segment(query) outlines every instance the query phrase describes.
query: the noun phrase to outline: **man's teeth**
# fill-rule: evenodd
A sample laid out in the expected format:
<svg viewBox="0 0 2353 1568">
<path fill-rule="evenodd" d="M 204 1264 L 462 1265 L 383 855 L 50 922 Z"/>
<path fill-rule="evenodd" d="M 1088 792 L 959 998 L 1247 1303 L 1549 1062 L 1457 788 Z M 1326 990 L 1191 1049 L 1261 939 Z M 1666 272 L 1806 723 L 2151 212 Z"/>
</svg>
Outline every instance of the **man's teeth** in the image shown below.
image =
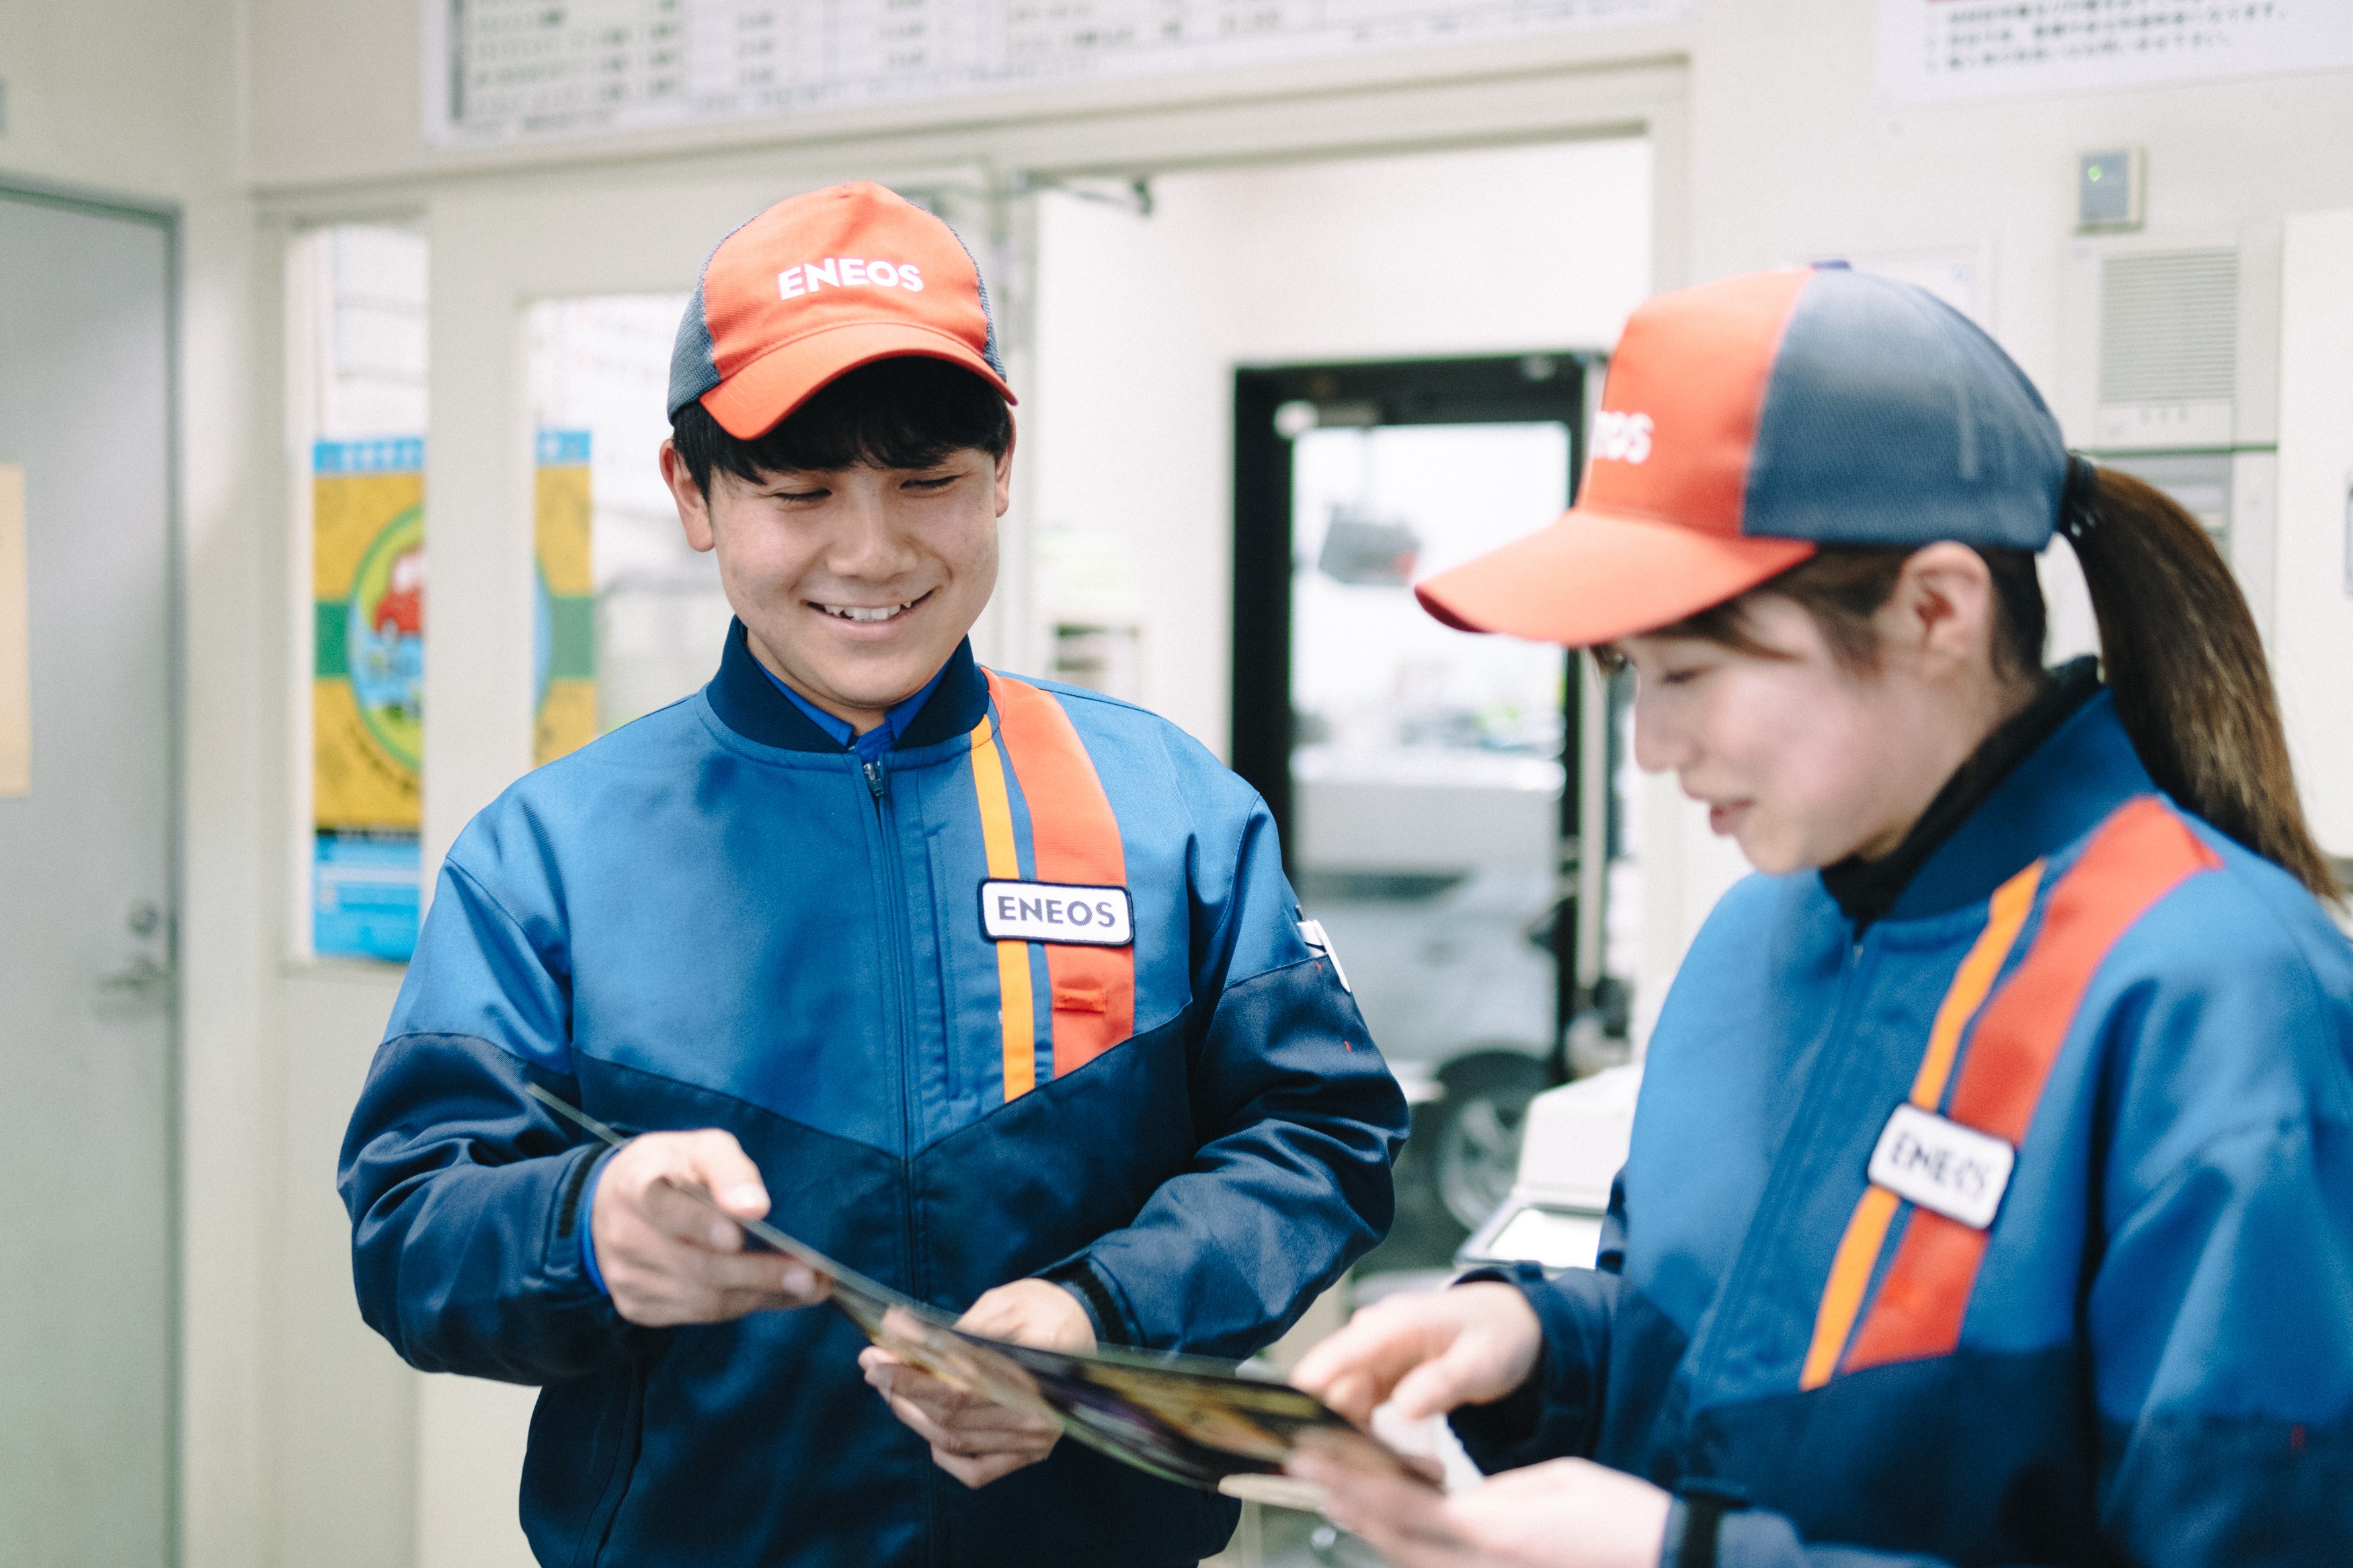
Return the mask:
<svg viewBox="0 0 2353 1568">
<path fill-rule="evenodd" d="M 827 614 L 855 622 L 869 623 L 886 620 L 911 608 L 916 601 L 910 601 L 894 605 L 872 607 L 826 605 L 820 606 Z"/>
</svg>

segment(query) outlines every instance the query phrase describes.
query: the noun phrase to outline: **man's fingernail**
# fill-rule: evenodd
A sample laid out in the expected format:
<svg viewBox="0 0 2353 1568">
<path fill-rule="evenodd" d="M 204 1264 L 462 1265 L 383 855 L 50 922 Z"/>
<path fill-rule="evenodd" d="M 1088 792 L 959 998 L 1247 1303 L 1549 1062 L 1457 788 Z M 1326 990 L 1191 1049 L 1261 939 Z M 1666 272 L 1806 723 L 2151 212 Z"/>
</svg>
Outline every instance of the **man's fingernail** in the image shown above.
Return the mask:
<svg viewBox="0 0 2353 1568">
<path fill-rule="evenodd" d="M 762 1186 L 753 1183 L 744 1183 L 729 1187 L 722 1195 L 722 1201 L 731 1206 L 741 1207 L 757 1206 L 765 1203 L 765 1195 Z"/>
<path fill-rule="evenodd" d="M 807 1294 L 812 1291 L 816 1282 L 813 1271 L 803 1266 L 789 1265 L 784 1269 L 783 1287 L 786 1292 L 795 1294 Z"/>
</svg>

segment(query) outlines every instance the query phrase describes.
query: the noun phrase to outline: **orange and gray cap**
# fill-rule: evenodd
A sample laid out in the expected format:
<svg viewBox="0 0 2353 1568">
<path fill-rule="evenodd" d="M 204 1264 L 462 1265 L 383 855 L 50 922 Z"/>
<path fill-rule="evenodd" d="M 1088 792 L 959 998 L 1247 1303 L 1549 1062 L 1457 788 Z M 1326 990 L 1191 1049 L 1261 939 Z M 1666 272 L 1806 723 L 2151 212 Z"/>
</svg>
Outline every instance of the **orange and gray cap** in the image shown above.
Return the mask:
<svg viewBox="0 0 2353 1568">
<path fill-rule="evenodd" d="M 894 356 L 933 357 L 962 365 L 986 380 L 1010 403 L 985 287 L 970 253 L 947 224 L 881 185 L 860 181 L 811 192 L 777 203 L 729 235 L 712 254 L 679 328 L 667 400 L 670 416 L 698 399 L 728 434 L 748 440 L 765 433 L 828 382 L 860 366 Z"/>
<path fill-rule="evenodd" d="M 1828 546 L 1917 546 L 1946 539 L 1978 546 L 2042 550 L 2059 519 L 2069 461 L 2056 421 L 2021 370 L 1971 321 L 1916 286 L 1829 265 L 1741 276 L 1653 297 L 1630 316 L 1610 363 L 1578 502 L 1553 524 L 1419 584 L 1422 605 L 1448 625 L 1585 647 L 1670 625 L 1757 586 Z"/>
</svg>

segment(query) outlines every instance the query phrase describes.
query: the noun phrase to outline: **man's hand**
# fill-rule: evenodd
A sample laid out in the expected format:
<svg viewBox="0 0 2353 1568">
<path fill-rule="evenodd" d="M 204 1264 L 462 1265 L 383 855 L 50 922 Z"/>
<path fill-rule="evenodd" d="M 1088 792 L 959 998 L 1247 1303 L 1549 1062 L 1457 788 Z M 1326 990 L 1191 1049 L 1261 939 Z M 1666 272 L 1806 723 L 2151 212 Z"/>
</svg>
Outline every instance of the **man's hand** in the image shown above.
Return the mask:
<svg viewBox="0 0 2353 1568">
<path fill-rule="evenodd" d="M 727 1214 L 752 1220 L 765 1216 L 770 1203 L 757 1170 L 730 1132 L 709 1131 L 649 1133 L 634 1139 L 611 1156 L 597 1180 L 590 1226 L 598 1268 L 617 1310 L 628 1321 L 647 1327 L 731 1321 L 754 1311 L 804 1306 L 826 1300 L 828 1282 L 798 1262 L 773 1252 L 746 1252 L 743 1230 L 681 1189 L 705 1191 Z"/>
<path fill-rule="evenodd" d="M 970 1488 L 978 1488 L 1046 1458 L 1061 1434 L 1061 1426 L 1031 1410 L 1011 1408 L 964 1393 L 877 1348 L 868 1348 L 860 1358 L 867 1381 L 881 1394 L 895 1415 L 930 1445 L 934 1463 Z M 981 1296 L 956 1326 L 977 1335 L 1053 1350 L 1087 1352 L 1096 1348 L 1092 1322 L 1074 1297 L 1061 1287 L 1039 1279 L 1023 1279 L 993 1289 Z"/>
<path fill-rule="evenodd" d="M 1324 1489 L 1326 1517 L 1371 1543 L 1394 1568 L 1651 1568 L 1660 1561 L 1672 1499 L 1648 1481 L 1576 1458 L 1507 1471 L 1451 1496 L 1407 1479 L 1317 1454 L 1302 1454 L 1286 1468 Z"/>
<path fill-rule="evenodd" d="M 1518 1289 L 1497 1282 L 1480 1282 L 1425 1294 L 1391 1296 L 1356 1314 L 1342 1331 L 1321 1342 L 1298 1363 L 1292 1381 L 1361 1427 L 1368 1423 L 1374 1407 L 1393 1400 L 1399 1415 L 1418 1420 L 1466 1405 L 1493 1402 L 1514 1392 L 1533 1373 L 1542 1344 L 1541 1325 Z"/>
</svg>

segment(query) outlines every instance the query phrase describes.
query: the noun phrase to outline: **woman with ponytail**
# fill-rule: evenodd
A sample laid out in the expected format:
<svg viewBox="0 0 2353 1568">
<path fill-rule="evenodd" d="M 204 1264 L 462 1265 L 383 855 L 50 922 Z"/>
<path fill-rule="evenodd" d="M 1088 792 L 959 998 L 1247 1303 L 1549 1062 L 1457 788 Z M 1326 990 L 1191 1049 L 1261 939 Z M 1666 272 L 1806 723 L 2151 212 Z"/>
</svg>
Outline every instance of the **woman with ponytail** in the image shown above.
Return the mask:
<svg viewBox="0 0 2353 1568">
<path fill-rule="evenodd" d="M 2276 701 L 2251 615 L 2203 530 L 2156 489 L 2070 455 L 2034 388 L 1984 333 L 1916 289 L 1831 268 L 1743 277 L 1655 299 L 1635 313 L 1618 349 L 1581 503 L 1553 527 L 1421 585 L 1424 605 L 1451 624 L 1579 646 L 1635 672 L 1635 759 L 1676 775 L 1760 872 L 1725 895 L 1689 950 L 1651 1037 L 1631 1144 L 1595 1268 L 1497 1272 L 1370 1309 L 1300 1363 L 1297 1380 L 1357 1420 L 1388 1400 L 1409 1417 L 1444 1411 L 1489 1479 L 1452 1495 L 1308 1454 L 1293 1463 L 1398 1568 L 1863 1568 L 1869 1564 L 2339 1564 L 2353 1562 L 2353 952 L 2327 910 L 2341 896 L 2299 806 Z M 2048 670 L 2036 557 L 2057 532 L 2067 537 L 2092 592 L 2101 656 Z"/>
</svg>

